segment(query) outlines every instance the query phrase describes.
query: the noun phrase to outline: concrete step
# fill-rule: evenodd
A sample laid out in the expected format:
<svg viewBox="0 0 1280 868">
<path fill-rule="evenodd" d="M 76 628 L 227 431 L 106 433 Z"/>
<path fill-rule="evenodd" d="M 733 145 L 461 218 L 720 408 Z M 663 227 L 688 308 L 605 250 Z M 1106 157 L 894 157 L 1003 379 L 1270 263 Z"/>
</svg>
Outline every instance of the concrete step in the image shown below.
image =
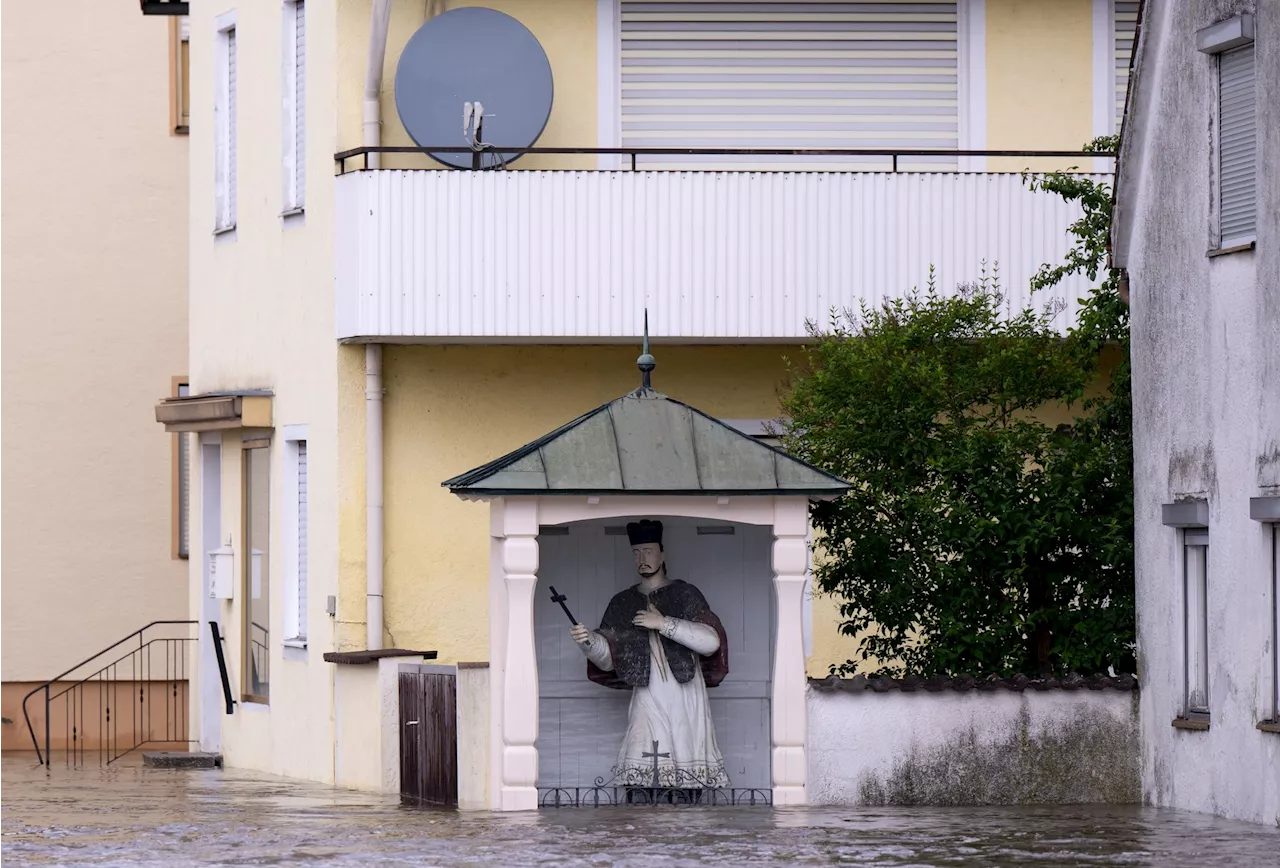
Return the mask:
<svg viewBox="0 0 1280 868">
<path fill-rule="evenodd" d="M 204 769 L 221 768 L 223 764 L 222 755 L 218 753 L 173 751 L 143 752 L 144 766 L 151 768 L 180 769 Z"/>
</svg>

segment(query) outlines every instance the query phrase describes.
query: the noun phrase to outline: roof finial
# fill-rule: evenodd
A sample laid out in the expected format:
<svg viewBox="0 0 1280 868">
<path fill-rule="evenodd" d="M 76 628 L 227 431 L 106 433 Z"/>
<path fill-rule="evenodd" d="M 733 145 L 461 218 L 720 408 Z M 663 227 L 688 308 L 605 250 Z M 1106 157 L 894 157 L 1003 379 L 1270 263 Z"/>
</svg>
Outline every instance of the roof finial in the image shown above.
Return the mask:
<svg viewBox="0 0 1280 868">
<path fill-rule="evenodd" d="M 641 390 L 651 390 L 651 373 L 656 366 L 656 361 L 649 351 L 649 340 L 647 308 L 644 310 L 644 327 L 642 353 L 637 360 L 637 366 L 642 374 L 642 381 Z"/>
</svg>

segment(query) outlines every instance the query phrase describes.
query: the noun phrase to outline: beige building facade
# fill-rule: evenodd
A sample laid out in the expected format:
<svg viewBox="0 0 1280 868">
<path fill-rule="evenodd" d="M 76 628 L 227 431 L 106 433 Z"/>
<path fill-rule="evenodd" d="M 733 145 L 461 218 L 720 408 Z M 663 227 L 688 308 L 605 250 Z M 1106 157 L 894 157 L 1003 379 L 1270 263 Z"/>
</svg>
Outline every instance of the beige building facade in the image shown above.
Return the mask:
<svg viewBox="0 0 1280 868">
<path fill-rule="evenodd" d="M 895 295 L 922 283 L 932 261 L 953 285 L 996 261 L 1015 295 L 1038 265 L 1061 257 L 1074 211 L 1025 191 L 1014 169 L 1068 165 L 1106 172 L 1105 159 L 950 156 L 949 172 L 891 172 L 889 162 L 828 172 L 644 166 L 632 173 L 624 155 L 528 155 L 503 172 L 448 172 L 422 154 L 359 155 L 342 164 L 333 155 L 367 144 L 412 145 L 398 118 L 394 81 L 403 46 L 433 16 L 473 4 L 504 11 L 528 28 L 547 54 L 557 91 L 540 147 L 644 147 L 628 114 L 636 99 L 630 71 L 635 4 L 610 0 L 525 0 L 479 4 L 311 0 L 204 4 L 191 19 L 191 395 L 156 411 L 170 429 L 193 432 L 199 443 L 190 517 L 202 550 L 226 558 L 229 585 L 213 595 L 219 558 L 190 561 L 190 617 L 221 626 L 235 707 L 225 714 L 219 671 L 202 665 L 192 689 L 193 717 L 209 724 L 201 742 L 220 745 L 228 764 L 375 790 L 399 787 L 396 657 L 367 662 L 358 652 L 436 651 L 435 666 L 456 667 L 459 706 L 487 733 L 504 643 L 492 634 L 501 550 L 492 504 L 461 501 L 439 485 L 633 389 L 643 311 L 649 307 L 661 390 L 756 436 L 778 413 L 777 394 L 809 319 L 821 319 L 829 308 Z M 931 136 L 943 150 L 1073 150 L 1115 126 L 1118 53 L 1127 52 L 1128 3 L 965 0 L 928 12 L 936 46 L 917 50 L 939 69 L 921 99 L 947 119 L 907 133 Z M 851 654 L 850 639 L 838 635 L 835 602 L 805 595 L 796 632 L 808 674 L 821 675 Z M 471 746 L 460 787 L 477 806 L 527 805 L 524 796 L 503 803 L 499 734 Z M 788 799 L 804 801 L 803 746 L 787 758 Z M 841 226 L 780 222 L 821 205 Z M 878 140 L 859 127 L 828 146 L 859 147 Z M 239 400 L 269 401 L 269 414 L 249 423 Z M 812 262 L 813 273 L 795 276 L 789 259 Z M 932 219 L 946 207 L 964 216 L 953 224 Z M 736 21 L 744 4 L 724 3 L 723 14 Z M 803 716 L 781 729 L 803 733 Z M 736 214 L 771 215 L 754 225 Z"/>
<path fill-rule="evenodd" d="M 185 619 L 188 594 L 181 527 L 177 440 L 148 422 L 148 407 L 187 382 L 187 140 L 180 115 L 182 37 L 170 22 L 139 16 L 135 5 L 83 1 L 70 4 L 5 4 L 3 23 L 3 268 L 3 522 L 3 747 L 30 748 L 19 703 L 27 691 L 155 619 Z"/>
</svg>

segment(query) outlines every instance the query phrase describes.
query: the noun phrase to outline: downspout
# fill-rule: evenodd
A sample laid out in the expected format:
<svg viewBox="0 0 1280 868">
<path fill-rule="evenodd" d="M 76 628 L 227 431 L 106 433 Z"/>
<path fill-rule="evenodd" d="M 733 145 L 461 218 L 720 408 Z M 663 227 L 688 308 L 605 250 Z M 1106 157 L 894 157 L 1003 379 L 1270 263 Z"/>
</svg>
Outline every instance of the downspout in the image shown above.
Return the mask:
<svg viewBox="0 0 1280 868">
<path fill-rule="evenodd" d="M 369 343 L 366 347 L 365 374 L 366 421 L 366 569 L 367 575 L 366 598 L 366 649 L 371 650 L 382 650 L 383 624 L 383 419 L 382 345 Z"/>
<path fill-rule="evenodd" d="M 377 147 L 381 145 L 380 129 L 381 125 L 380 108 L 380 98 L 391 7 L 390 0 L 373 0 L 369 44 L 362 113 L 363 124 L 362 147 Z M 368 154 L 368 169 L 380 169 L 380 153 Z"/>
</svg>

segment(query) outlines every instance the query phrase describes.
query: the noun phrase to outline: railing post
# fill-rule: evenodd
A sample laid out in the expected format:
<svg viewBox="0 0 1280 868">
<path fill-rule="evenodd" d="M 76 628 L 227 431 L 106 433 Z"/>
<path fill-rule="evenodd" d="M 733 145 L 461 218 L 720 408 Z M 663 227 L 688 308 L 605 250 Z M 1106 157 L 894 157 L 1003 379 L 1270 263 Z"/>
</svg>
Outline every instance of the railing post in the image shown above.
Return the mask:
<svg viewBox="0 0 1280 868">
<path fill-rule="evenodd" d="M 47 776 L 51 770 L 51 756 L 50 752 L 51 742 L 50 692 L 49 685 L 45 685 L 45 737 L 44 762 Z"/>
</svg>

